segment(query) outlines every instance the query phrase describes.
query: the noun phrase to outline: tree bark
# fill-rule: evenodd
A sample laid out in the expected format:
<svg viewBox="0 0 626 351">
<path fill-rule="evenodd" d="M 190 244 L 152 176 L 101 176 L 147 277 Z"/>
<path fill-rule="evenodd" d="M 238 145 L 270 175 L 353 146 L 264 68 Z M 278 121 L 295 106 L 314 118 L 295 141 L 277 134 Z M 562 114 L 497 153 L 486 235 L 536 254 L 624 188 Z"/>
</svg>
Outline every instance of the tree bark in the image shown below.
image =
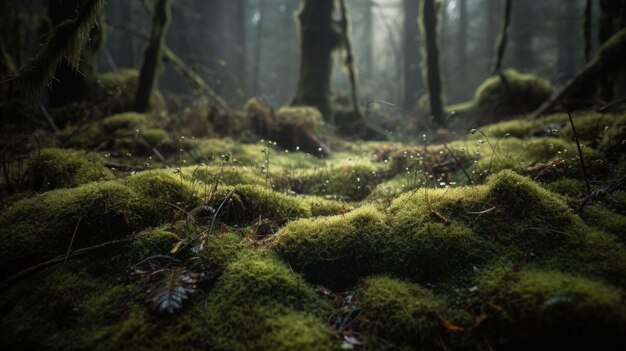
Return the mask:
<svg viewBox="0 0 626 351">
<path fill-rule="evenodd" d="M 512 6 L 512 0 L 505 0 L 505 5 L 503 14 L 503 18 L 501 30 L 496 45 L 496 54 L 495 63 L 492 71 L 492 75 L 498 75 L 502 70 L 503 62 L 506 50 L 508 39 Z"/>
<path fill-rule="evenodd" d="M 317 108 L 322 114 L 326 120 L 330 121 L 332 117 L 332 110 L 330 100 L 330 87 L 332 68 L 332 53 L 340 43 L 341 38 L 333 24 L 332 16 L 334 9 L 334 0 L 304 0 L 297 14 L 297 18 L 299 25 L 301 52 L 299 80 L 295 96 L 291 104 L 295 106 L 312 106 Z"/>
<path fill-rule="evenodd" d="M 425 45 L 423 62 L 425 62 L 425 80 L 428 86 L 430 107 L 430 111 L 434 124 L 441 127 L 446 125 L 443 106 L 442 95 L 442 85 L 439 64 L 439 50 L 437 40 L 437 12 L 435 6 L 434 0 L 423 0 L 421 12 L 421 23 L 422 35 Z"/>
<path fill-rule="evenodd" d="M 419 64 L 420 60 L 419 56 L 419 27 L 418 23 L 419 11 L 419 0 L 404 0 L 404 30 L 403 34 L 404 66 L 404 100 L 403 104 L 406 109 L 411 110 L 415 108 L 418 98 L 419 91 L 421 84 L 421 78 L 419 72 Z"/>
<path fill-rule="evenodd" d="M 583 24 L 584 53 L 585 61 L 587 62 L 591 61 L 592 57 L 593 48 L 592 35 L 592 27 L 593 5 L 593 0 L 586 0 Z"/>
<path fill-rule="evenodd" d="M 158 0 L 155 6 L 155 8 L 150 39 L 144 53 L 144 58 L 138 81 L 134 104 L 134 110 L 138 112 L 147 112 L 149 108 L 150 98 L 154 89 L 157 85 L 158 72 L 162 55 L 162 48 L 164 45 L 165 37 L 170 18 L 170 0 Z"/>
</svg>

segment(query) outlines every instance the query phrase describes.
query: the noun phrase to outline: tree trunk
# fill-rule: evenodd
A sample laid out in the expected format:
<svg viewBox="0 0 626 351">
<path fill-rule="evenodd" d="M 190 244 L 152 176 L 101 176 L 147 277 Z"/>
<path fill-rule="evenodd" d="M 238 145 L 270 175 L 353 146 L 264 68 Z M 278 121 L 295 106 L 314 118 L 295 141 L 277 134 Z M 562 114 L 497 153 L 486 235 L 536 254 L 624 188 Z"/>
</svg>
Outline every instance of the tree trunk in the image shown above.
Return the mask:
<svg viewBox="0 0 626 351">
<path fill-rule="evenodd" d="M 253 76 L 252 87 L 254 95 L 258 96 L 261 94 L 260 83 L 260 70 L 262 66 L 262 57 L 263 39 L 263 35 L 265 16 L 265 0 L 261 0 L 259 4 L 258 12 L 259 16 L 258 21 L 256 24 L 256 29 L 255 48 L 253 68 Z"/>
<path fill-rule="evenodd" d="M 533 28 L 528 26 L 530 19 L 534 18 L 534 14 L 532 0 L 516 1 L 516 7 L 512 14 L 513 16 L 512 24 L 513 32 L 512 36 L 514 56 L 512 57 L 513 61 L 513 66 L 517 68 L 521 71 L 530 71 L 534 66 L 534 55 L 532 47 L 533 36 L 534 34 Z"/>
<path fill-rule="evenodd" d="M 600 45 L 602 45 L 608 41 L 615 33 L 626 27 L 626 3 L 622 0 L 600 0 L 599 39 Z M 608 76 L 603 77 L 600 83 L 600 98 L 607 102 L 613 100 L 615 95 L 614 89 L 615 81 L 614 77 Z"/>
<path fill-rule="evenodd" d="M 235 0 L 234 4 L 235 8 L 235 18 L 234 22 L 235 26 L 235 39 L 236 43 L 234 53 L 234 61 L 233 59 L 236 80 L 237 96 L 244 97 L 245 93 L 248 89 L 247 84 L 247 80 L 248 74 L 247 74 L 246 25 L 246 2 L 243 0 Z"/>
<path fill-rule="evenodd" d="M 459 84 L 457 84 L 457 90 L 455 94 L 457 97 L 463 95 L 463 91 L 466 91 L 467 77 L 467 60 L 468 62 L 467 51 L 468 25 L 467 10 L 467 0 L 458 0 L 457 5 L 459 8 L 459 16 L 457 34 L 457 49 L 456 56 L 458 59 L 458 63 L 456 66 L 458 70 L 458 78 Z"/>
<path fill-rule="evenodd" d="M 433 123 L 438 126 L 446 126 L 442 98 L 442 87 L 439 64 L 439 50 L 437 42 L 437 12 L 435 6 L 434 0 L 423 0 L 422 8 L 420 12 L 421 22 L 422 36 L 425 43 L 424 58 L 422 59 L 425 64 L 425 80 L 428 86 L 430 107 L 430 112 L 433 118 Z"/>
<path fill-rule="evenodd" d="M 592 58 L 593 47 L 592 36 L 592 27 L 593 5 L 593 0 L 586 0 L 583 25 L 584 52 L 585 62 L 589 62 Z"/>
<path fill-rule="evenodd" d="M 419 11 L 419 0 L 404 0 L 404 30 L 403 34 L 404 64 L 404 100 L 403 104 L 406 109 L 411 110 L 415 108 L 418 98 L 419 91 L 421 84 L 421 78 L 419 72 L 419 27 L 418 23 Z"/>
<path fill-rule="evenodd" d="M 508 38 L 509 29 L 512 6 L 512 0 L 505 0 L 505 5 L 503 14 L 503 18 L 501 30 L 496 45 L 496 54 L 495 63 L 492 71 L 492 75 L 498 75 L 502 70 L 503 62 L 505 54 Z"/>
<path fill-rule="evenodd" d="M 486 17 L 486 30 L 484 44 L 484 54 L 487 59 L 487 64 L 485 68 L 488 75 L 491 74 L 492 70 L 495 65 L 494 58 L 494 43 L 496 42 L 498 35 L 498 23 L 501 16 L 500 2 L 492 0 L 484 0 L 485 2 L 486 12 L 484 16 Z"/>
<path fill-rule="evenodd" d="M 299 81 L 292 105 L 297 106 L 302 105 L 315 107 L 321 112 L 325 119 L 330 121 L 332 112 L 330 100 L 330 85 L 332 69 L 332 52 L 340 43 L 340 35 L 333 26 L 332 16 L 334 8 L 334 0 L 304 0 L 297 14 L 298 19 L 301 45 L 301 56 Z"/>
<path fill-rule="evenodd" d="M 364 14 L 363 27 L 363 53 L 362 57 L 363 67 L 363 72 L 361 72 L 361 77 L 365 80 L 369 82 L 371 81 L 373 74 L 373 4 L 373 0 L 366 0 L 366 3 L 363 7 Z"/>
<path fill-rule="evenodd" d="M 147 112 L 149 108 L 150 98 L 154 89 L 157 84 L 158 72 L 160 64 L 165 37 L 170 18 L 170 0 L 158 0 L 155 6 L 151 36 L 147 46 L 144 52 L 144 59 L 141 68 L 135 95 L 134 110 L 138 112 Z"/>
<path fill-rule="evenodd" d="M 572 5 L 573 6 L 566 6 L 563 14 L 556 29 L 557 39 L 557 65 L 558 69 L 556 82 L 562 83 L 573 76 L 576 72 L 576 68 L 577 58 L 575 40 L 577 37 L 572 29 L 577 27 L 575 23 L 578 23 L 578 14 L 577 7 Z"/>
</svg>

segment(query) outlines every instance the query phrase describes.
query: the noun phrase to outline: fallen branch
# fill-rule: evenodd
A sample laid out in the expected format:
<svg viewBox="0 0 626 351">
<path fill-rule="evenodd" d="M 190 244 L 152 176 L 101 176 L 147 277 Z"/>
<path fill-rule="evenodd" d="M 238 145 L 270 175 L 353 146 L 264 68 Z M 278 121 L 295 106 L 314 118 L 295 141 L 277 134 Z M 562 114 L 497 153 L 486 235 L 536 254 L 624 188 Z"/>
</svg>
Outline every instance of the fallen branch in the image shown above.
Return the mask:
<svg viewBox="0 0 626 351">
<path fill-rule="evenodd" d="M 101 249 L 130 242 L 135 238 L 133 237 L 127 237 L 127 238 L 111 241 L 80 249 L 54 258 L 23 270 L 9 277 L 0 284 L 0 291 L 1 291 L 9 287 L 15 282 L 40 270 L 53 265 L 67 261 L 67 259 L 82 255 Z"/>
</svg>

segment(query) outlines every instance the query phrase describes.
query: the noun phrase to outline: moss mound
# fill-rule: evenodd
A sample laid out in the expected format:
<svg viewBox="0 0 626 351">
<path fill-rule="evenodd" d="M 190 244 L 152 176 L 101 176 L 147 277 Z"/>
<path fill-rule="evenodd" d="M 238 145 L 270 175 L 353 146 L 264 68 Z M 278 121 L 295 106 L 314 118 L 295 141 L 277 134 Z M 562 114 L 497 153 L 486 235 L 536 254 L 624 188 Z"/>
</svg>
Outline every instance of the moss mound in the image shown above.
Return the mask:
<svg viewBox="0 0 626 351">
<path fill-rule="evenodd" d="M 220 187 L 215 193 L 211 194 L 211 199 L 208 204 L 217 209 L 223 204 L 222 209 L 219 215 L 219 219 L 229 224 L 241 225 L 245 224 L 249 224 L 264 218 L 281 222 L 291 219 L 306 217 L 311 217 L 311 211 L 310 205 L 298 198 L 280 193 L 264 187 L 255 185 L 240 185 L 233 187 Z"/>
<path fill-rule="evenodd" d="M 386 255 L 391 254 L 393 250 L 389 227 L 383 214 L 370 207 L 363 207 L 343 215 L 310 219 L 304 219 L 289 223 L 271 238 L 271 247 L 283 259 L 290 263 L 294 269 L 303 273 L 307 280 L 332 286 L 348 286 L 367 274 L 384 271 Z"/>
<path fill-rule="evenodd" d="M 113 173 L 103 165 L 103 159 L 97 154 L 71 150 L 52 148 L 47 148 L 40 151 L 29 158 L 27 164 L 25 173 L 30 182 L 32 189 L 39 191 L 51 190 L 61 188 L 71 188 L 94 181 L 113 178 Z"/>
<path fill-rule="evenodd" d="M 242 256 L 228 267 L 207 300 L 208 322 L 208 336 L 216 349 L 242 350 L 248 349 L 287 350 L 294 348 L 308 350 L 332 350 L 332 335 L 322 321 L 330 312 L 329 306 L 317 297 L 314 291 L 302 279 L 291 272 L 289 268 L 270 256 L 253 254 Z"/>
<path fill-rule="evenodd" d="M 183 209 L 189 209 L 194 207 L 197 203 L 197 192 L 194 191 L 192 186 L 179 174 L 175 174 L 170 171 L 159 170 L 157 171 L 145 171 L 128 177 L 126 183 L 129 187 L 140 195 L 144 201 L 143 206 L 150 209 L 150 212 L 158 217 L 154 219 L 157 223 L 171 219 L 175 213 Z"/>
<path fill-rule="evenodd" d="M 356 329 L 360 332 L 365 334 L 368 347 L 375 349 L 435 349 L 441 346 L 439 342 L 445 332 L 440 325 L 440 320 L 446 313 L 445 303 L 439 298 L 435 297 L 433 293 L 417 285 L 386 277 L 374 277 L 366 279 L 354 297 L 354 302 L 361 310 L 362 315 L 357 321 Z"/>
<path fill-rule="evenodd" d="M 554 89 L 548 81 L 540 78 L 531 74 L 524 74 L 512 69 L 503 72 L 506 82 L 505 84 L 500 76 L 493 76 L 480 85 L 476 92 L 475 101 L 475 108 L 483 121 L 489 119 L 493 120 L 499 118 L 523 114 L 533 111 L 549 98 L 553 94 Z"/>
<path fill-rule="evenodd" d="M 123 237 L 142 227 L 155 223 L 150 219 L 150 211 L 145 208 L 141 198 L 129 188 L 114 182 L 88 184 L 74 189 L 62 189 L 48 192 L 16 203 L 5 211 L 0 218 L 0 238 L 2 254 L 1 269 L 3 276 L 13 273 L 18 269 L 27 267 L 65 253 L 72 242 L 72 250 Z"/>
<path fill-rule="evenodd" d="M 507 349 L 511 348 L 516 349 L 534 348 L 547 349 L 622 349 L 626 344 L 622 336 L 626 331 L 626 309 L 624 308 L 622 295 L 618 289 L 599 282 L 557 272 L 543 271 L 533 271 L 513 272 L 500 269 L 495 269 L 482 275 L 479 280 L 483 295 L 502 309 L 494 319 L 485 325 L 485 329 L 492 328 L 498 339 L 492 339 L 496 347 Z"/>
</svg>

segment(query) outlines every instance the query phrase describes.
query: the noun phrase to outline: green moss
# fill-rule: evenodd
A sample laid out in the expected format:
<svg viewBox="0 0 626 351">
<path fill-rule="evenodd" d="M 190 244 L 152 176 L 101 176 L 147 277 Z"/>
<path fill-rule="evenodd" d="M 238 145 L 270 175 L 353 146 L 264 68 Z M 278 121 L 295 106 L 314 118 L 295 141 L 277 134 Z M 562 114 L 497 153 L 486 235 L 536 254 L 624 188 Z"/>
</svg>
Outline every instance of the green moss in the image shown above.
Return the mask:
<svg viewBox="0 0 626 351">
<path fill-rule="evenodd" d="M 249 253 L 250 249 L 246 246 L 244 244 L 241 236 L 233 233 L 227 233 L 209 237 L 203 244 L 203 249 L 197 254 L 198 260 L 194 261 L 193 264 L 197 271 L 204 271 L 213 272 L 222 269 L 239 258 L 239 255 L 243 253 Z"/>
<path fill-rule="evenodd" d="M 581 216 L 588 224 L 605 232 L 614 235 L 622 244 L 626 244 L 626 234 L 624 230 L 626 227 L 626 216 L 603 206 L 598 204 L 599 205 L 590 205 L 586 206 Z"/>
<path fill-rule="evenodd" d="M 129 266 L 140 261 L 150 256 L 159 254 L 164 255 L 169 254 L 174 245 L 181 240 L 175 234 L 164 229 L 157 228 L 155 229 L 150 229 L 139 233 L 127 247 L 123 255 L 125 259 L 129 261 Z"/>
<path fill-rule="evenodd" d="M 53 148 L 47 148 L 40 151 L 30 157 L 27 164 L 25 173 L 29 179 L 33 189 L 38 190 L 49 190 L 61 188 L 69 188 L 99 180 L 110 179 L 114 177 L 112 172 L 103 165 L 103 160 L 99 155 L 78 151 Z"/>
<path fill-rule="evenodd" d="M 290 222 L 271 239 L 271 247 L 298 272 L 302 272 L 309 281 L 325 284 L 331 286 L 348 286 L 362 276 L 376 272 L 384 271 L 383 262 L 387 255 L 393 254 L 391 244 L 390 229 L 383 214 L 370 207 L 363 207 L 343 215 L 310 219 L 306 219 Z"/>
<path fill-rule="evenodd" d="M 209 204 L 218 209 L 222 203 L 225 203 L 219 215 L 219 219 L 229 224 L 249 224 L 260 219 L 283 220 L 306 217 L 311 217 L 311 211 L 310 205 L 298 198 L 280 193 L 270 189 L 261 186 L 251 185 L 240 185 L 233 187 L 220 187 L 211 197 Z M 226 197 L 232 191 L 231 197 Z"/>
<path fill-rule="evenodd" d="M 146 114 L 139 113 L 133 112 L 128 112 L 126 113 L 118 114 L 105 118 L 102 122 L 102 126 L 104 131 L 108 133 L 113 133 L 119 131 L 129 132 L 133 132 L 137 129 L 145 127 L 148 123 L 148 119 Z"/>
<path fill-rule="evenodd" d="M 583 180 L 579 180 L 568 178 L 563 178 L 547 184 L 543 184 L 543 187 L 550 191 L 558 194 L 565 195 L 571 198 L 575 199 L 579 199 L 583 198 L 586 194 L 585 183 Z"/>
<path fill-rule="evenodd" d="M 330 216 L 340 214 L 340 212 L 347 212 L 351 209 L 344 203 L 339 201 L 323 199 L 324 198 L 311 198 L 311 208 L 312 216 Z"/>
<path fill-rule="evenodd" d="M 440 346 L 439 340 L 444 336 L 443 328 L 440 327 L 440 316 L 445 319 L 446 309 L 444 301 L 439 298 L 435 297 L 433 293 L 417 285 L 386 277 L 374 277 L 366 279 L 354 297 L 354 304 L 361 309 L 361 316 L 357 321 L 356 329 L 366 336 L 365 340 L 369 348 L 376 349 L 392 349 L 406 347 L 412 349 L 434 349 Z"/>
<path fill-rule="evenodd" d="M 45 349 L 52 350 L 61 350 L 76 346 L 71 343 L 77 338 L 70 338 L 67 331 L 77 327 L 83 301 L 98 294 L 107 288 L 107 283 L 89 276 L 80 270 L 54 269 L 36 276 L 32 279 L 19 284 L 9 291 L 4 293 L 0 305 L 3 317 L 0 321 L 0 344 L 8 350 Z"/>
<path fill-rule="evenodd" d="M 626 329 L 626 311 L 623 304 L 621 292 L 614 287 L 595 281 L 556 272 L 531 270 L 517 273 L 499 269 L 485 273 L 479 280 L 480 289 L 487 300 L 500 306 L 502 310 L 494 319 L 483 326 L 486 333 L 493 332 L 493 346 L 506 349 L 512 347 L 516 349 L 528 347 L 546 349 L 565 349 L 584 348 L 617 349 L 624 346 L 623 336 Z"/>
<path fill-rule="evenodd" d="M 380 168 L 370 163 L 360 163 L 362 164 L 340 166 L 336 167 L 320 168 L 294 175 L 293 188 L 297 193 L 320 195 L 334 195 L 345 198 L 349 201 L 356 201 L 361 200 L 368 196 L 376 185 L 382 181 L 382 172 Z"/>
<path fill-rule="evenodd" d="M 528 113 L 536 109 L 553 94 L 554 89 L 549 82 L 533 75 L 520 73 L 511 69 L 504 72 L 506 78 L 508 83 L 508 88 L 503 84 L 500 76 L 494 76 L 489 78 L 477 88 L 475 99 L 477 112 L 481 121 L 493 120 L 495 118 L 504 117 Z"/>
<path fill-rule="evenodd" d="M 73 250 L 83 247 L 123 237 L 138 229 L 155 223 L 154 215 L 137 194 L 127 187 L 114 182 L 91 183 L 74 189 L 62 189 L 49 192 L 19 201 L 2 213 L 0 217 L 0 247 L 2 260 L 0 265 L 3 277 L 18 270 L 66 253 L 71 241 Z"/>
<path fill-rule="evenodd" d="M 315 349 L 315 343 L 321 349 L 331 349 L 332 335 L 321 321 L 330 313 L 329 306 L 317 297 L 315 292 L 286 266 L 270 256 L 266 257 L 254 254 L 243 256 L 229 265 L 207 300 L 207 334 L 214 348 L 235 350 L 254 349 L 287 349 L 291 346 L 302 346 L 306 349 Z M 283 339 L 282 336 L 290 336 L 292 339 Z"/>
<path fill-rule="evenodd" d="M 189 209 L 194 207 L 197 203 L 196 193 L 193 187 L 178 174 L 163 170 L 157 170 L 155 171 L 145 171 L 130 176 L 126 178 L 126 183 L 128 187 L 137 192 L 142 198 L 143 206 L 150 209 L 153 214 L 157 215 L 156 222 L 158 223 L 169 220 L 181 209 Z"/>
</svg>

